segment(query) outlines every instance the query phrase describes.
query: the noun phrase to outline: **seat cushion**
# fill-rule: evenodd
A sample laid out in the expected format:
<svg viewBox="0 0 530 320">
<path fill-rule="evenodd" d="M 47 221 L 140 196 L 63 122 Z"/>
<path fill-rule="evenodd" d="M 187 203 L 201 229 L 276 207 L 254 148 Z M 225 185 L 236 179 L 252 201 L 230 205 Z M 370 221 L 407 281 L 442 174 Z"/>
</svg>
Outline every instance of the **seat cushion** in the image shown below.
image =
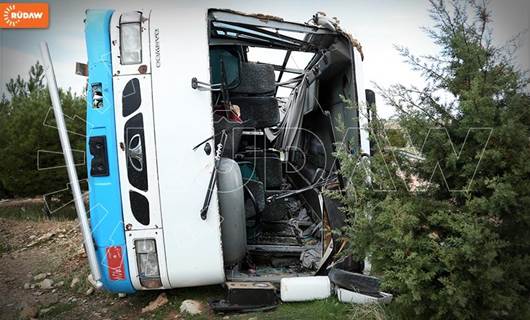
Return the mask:
<svg viewBox="0 0 530 320">
<path fill-rule="evenodd" d="M 258 129 L 262 128 L 271 127 L 277 125 L 280 119 L 278 104 L 276 98 L 267 96 L 262 97 L 232 97 L 231 102 L 239 106 L 241 113 L 241 118 L 244 122 L 244 126 Z"/>
<path fill-rule="evenodd" d="M 239 80 L 239 85 L 231 90 L 230 89 L 232 95 L 273 95 L 276 89 L 274 67 L 268 64 L 254 63 L 247 63 L 243 62 L 240 67 Z"/>
</svg>

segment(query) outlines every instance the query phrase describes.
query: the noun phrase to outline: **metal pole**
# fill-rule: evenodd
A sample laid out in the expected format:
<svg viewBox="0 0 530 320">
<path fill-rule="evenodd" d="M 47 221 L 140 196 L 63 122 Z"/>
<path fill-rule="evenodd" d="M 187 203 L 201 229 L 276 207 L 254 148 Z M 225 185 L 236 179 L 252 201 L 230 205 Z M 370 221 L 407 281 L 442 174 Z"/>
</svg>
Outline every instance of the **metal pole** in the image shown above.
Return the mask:
<svg viewBox="0 0 530 320">
<path fill-rule="evenodd" d="M 95 247 L 93 241 L 84 203 L 73 158 L 72 152 L 68 135 L 64 120 L 63 111 L 61 105 L 54 71 L 47 43 L 42 41 L 40 48 L 43 61 L 43 65 L 47 80 L 50 96 L 52 103 L 58 131 L 67 169 L 69 179 L 72 191 L 76 210 L 82 233 L 85 248 L 92 276 L 98 289 L 102 286 L 100 269 L 97 261 Z"/>
</svg>

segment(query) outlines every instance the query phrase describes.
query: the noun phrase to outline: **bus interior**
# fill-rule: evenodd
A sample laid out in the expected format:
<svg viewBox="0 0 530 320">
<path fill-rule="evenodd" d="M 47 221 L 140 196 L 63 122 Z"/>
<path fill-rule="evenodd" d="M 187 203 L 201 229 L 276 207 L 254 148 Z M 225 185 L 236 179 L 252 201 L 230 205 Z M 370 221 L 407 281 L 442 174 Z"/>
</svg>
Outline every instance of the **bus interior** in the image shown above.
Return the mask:
<svg viewBox="0 0 530 320">
<path fill-rule="evenodd" d="M 322 190 L 339 188 L 343 182 L 338 172 L 338 166 L 333 155 L 337 142 L 348 141 L 353 154 L 360 149 L 359 131 L 342 131 L 341 127 L 359 127 L 357 109 L 348 107 L 345 99 L 358 102 L 356 81 L 355 59 L 363 54 L 355 56 L 354 51 L 361 49 L 349 35 L 341 30 L 337 23 L 321 14 L 304 24 L 286 22 L 277 17 L 245 14 L 228 10 L 210 9 L 207 15 L 210 65 L 210 84 L 195 80 L 194 87 L 211 92 L 215 145 L 223 145 L 220 156 L 231 159 L 236 162 L 243 180 L 246 236 L 245 253 L 230 257 L 230 247 L 223 242 L 227 280 L 250 281 L 257 278 L 261 281 L 278 281 L 287 274 L 300 276 L 322 274 L 343 246 L 333 231 L 344 225 L 344 216 L 339 209 L 339 205 Z M 358 263 L 352 270 L 360 271 Z M 228 227 L 222 232 L 230 232 Z"/>
</svg>

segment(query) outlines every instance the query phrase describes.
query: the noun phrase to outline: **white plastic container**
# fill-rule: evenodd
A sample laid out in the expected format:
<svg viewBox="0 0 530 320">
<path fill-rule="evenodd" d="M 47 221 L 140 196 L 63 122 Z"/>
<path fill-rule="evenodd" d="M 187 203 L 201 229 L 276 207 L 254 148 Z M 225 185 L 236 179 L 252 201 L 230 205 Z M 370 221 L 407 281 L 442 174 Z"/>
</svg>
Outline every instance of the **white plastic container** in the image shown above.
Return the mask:
<svg viewBox="0 0 530 320">
<path fill-rule="evenodd" d="M 383 296 L 378 298 L 356 292 L 342 288 L 337 288 L 336 291 L 338 300 L 344 303 L 364 304 L 381 303 L 390 303 L 393 297 L 392 294 L 381 292 L 379 293 Z"/>
<path fill-rule="evenodd" d="M 282 278 L 280 288 L 281 300 L 285 302 L 306 301 L 322 299 L 328 298 L 331 294 L 331 284 L 329 278 L 326 276 L 315 276 L 313 277 L 302 277 Z"/>
</svg>

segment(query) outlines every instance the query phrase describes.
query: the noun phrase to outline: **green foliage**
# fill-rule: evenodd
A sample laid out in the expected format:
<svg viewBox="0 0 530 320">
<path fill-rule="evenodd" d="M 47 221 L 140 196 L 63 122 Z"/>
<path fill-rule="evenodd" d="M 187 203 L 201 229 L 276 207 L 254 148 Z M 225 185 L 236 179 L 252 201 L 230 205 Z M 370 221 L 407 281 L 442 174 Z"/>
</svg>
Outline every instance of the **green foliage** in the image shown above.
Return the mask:
<svg viewBox="0 0 530 320">
<path fill-rule="evenodd" d="M 402 148 L 406 147 L 407 143 L 405 136 L 404 136 L 402 131 L 398 129 L 386 128 L 386 133 L 389 143 L 392 147 Z"/>
<path fill-rule="evenodd" d="M 425 160 L 420 161 L 393 152 L 382 123 L 376 119 L 372 121 L 372 143 L 376 145 L 376 151 L 369 163 L 353 157 L 346 149 L 338 148 L 337 156 L 341 163 L 341 173 L 349 179 L 349 183 L 341 195 L 350 225 L 342 232 L 351 239 L 347 250 L 359 259 L 369 256 L 374 271 L 382 276 L 384 288 L 395 294 L 396 309 L 403 318 L 466 319 L 528 319 L 530 315 L 530 193 L 530 146 L 530 98 L 524 91 L 529 82 L 510 63 L 511 52 L 493 46 L 489 29 L 490 16 L 486 8 L 473 2 L 451 2 L 449 7 L 442 1 L 431 1 L 431 14 L 436 26 L 427 32 L 441 49 L 437 56 L 415 57 L 408 49 L 398 48 L 401 53 L 425 78 L 426 87 L 421 89 L 396 85 L 380 92 L 387 102 L 396 108 L 401 126 L 409 135 L 413 144 L 419 147 Z M 441 96 L 450 97 L 449 102 L 442 102 Z"/>
<path fill-rule="evenodd" d="M 41 195 L 66 188 L 68 180 L 63 158 L 48 91 L 44 84 L 44 77 L 42 65 L 37 62 L 30 70 L 28 82 L 19 76 L 16 80 L 12 79 L 6 86 L 10 99 L 4 96 L 0 102 L 0 153 L 2 157 L 0 164 L 0 192 L 2 197 L 35 196 Z M 85 103 L 83 98 L 69 92 L 60 91 L 60 96 L 62 105 L 65 115 L 80 117 L 71 121 L 67 121 L 67 127 L 70 132 L 70 140 L 73 149 L 84 150 L 84 142 L 85 123 L 81 120 L 85 119 Z M 84 167 L 80 167 L 79 173 L 80 179 L 86 176 Z M 82 162 L 82 153 L 79 153 L 77 159 Z M 44 151 L 38 159 L 39 150 Z M 54 169 L 45 168 L 60 166 Z M 49 152 L 58 152 L 55 155 Z"/>
</svg>

